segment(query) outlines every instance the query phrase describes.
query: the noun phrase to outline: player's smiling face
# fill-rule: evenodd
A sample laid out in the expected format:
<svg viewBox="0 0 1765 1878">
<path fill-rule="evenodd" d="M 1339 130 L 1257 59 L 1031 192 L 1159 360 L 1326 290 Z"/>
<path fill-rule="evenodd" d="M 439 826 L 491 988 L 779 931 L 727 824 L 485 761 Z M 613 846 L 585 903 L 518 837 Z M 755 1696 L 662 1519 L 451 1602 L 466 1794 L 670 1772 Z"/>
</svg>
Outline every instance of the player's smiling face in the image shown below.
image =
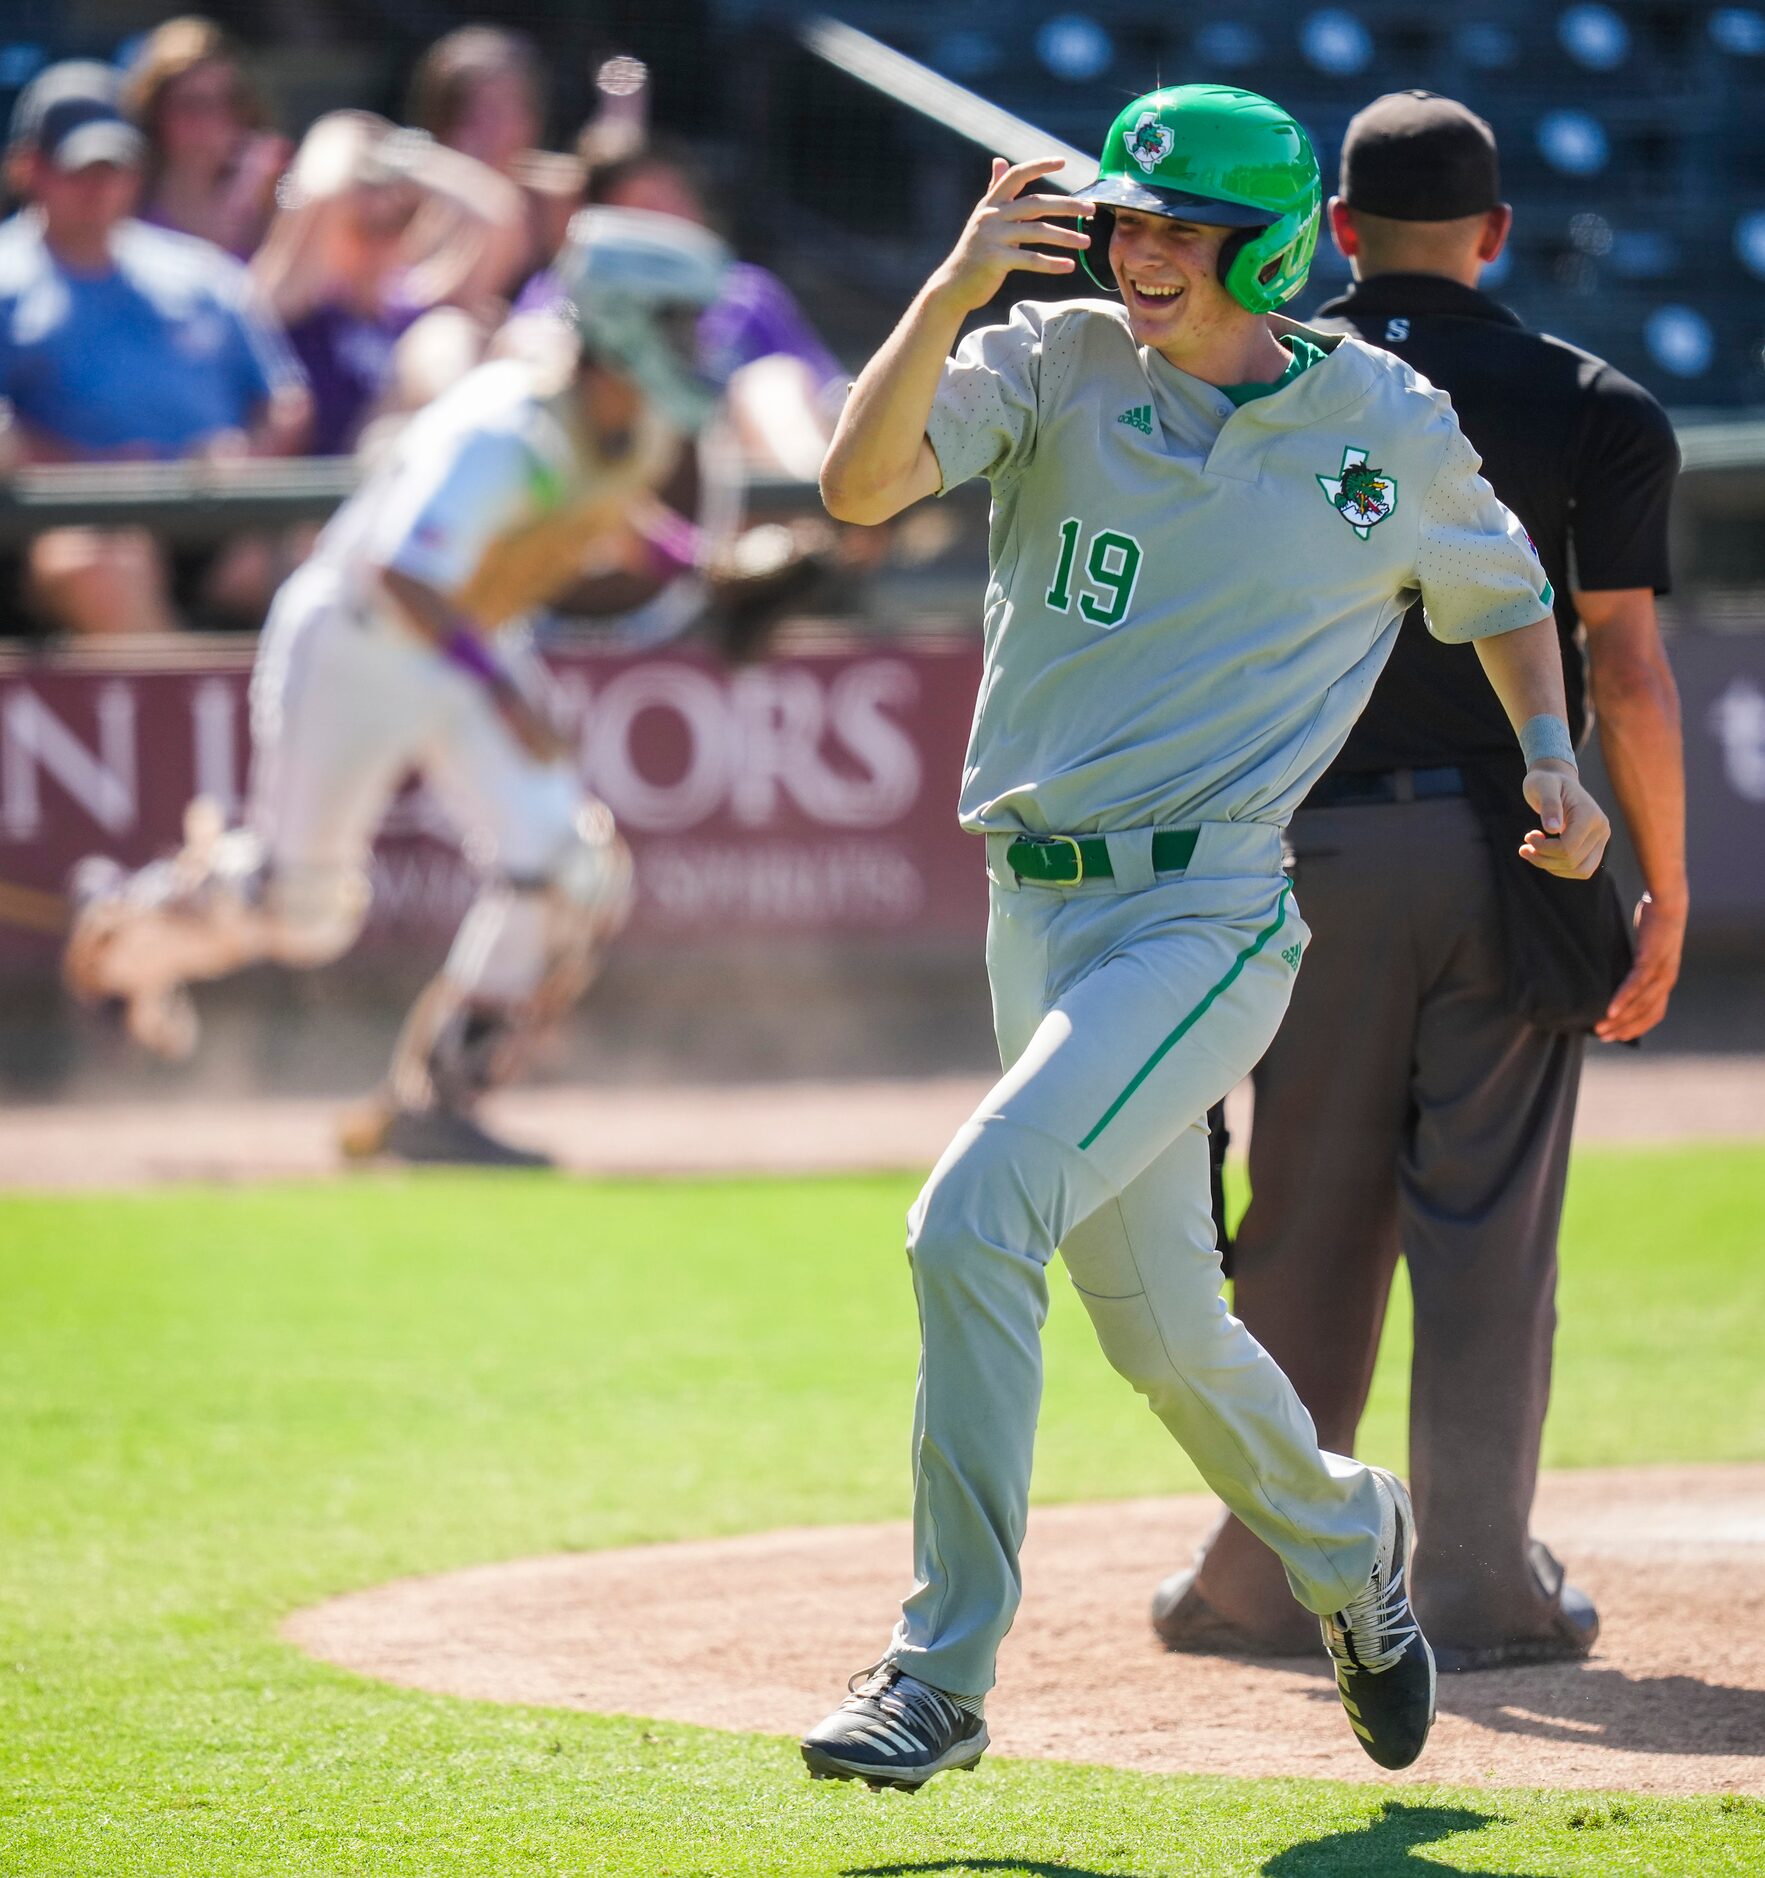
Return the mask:
<svg viewBox="0 0 1765 1878">
<path fill-rule="evenodd" d="M 1135 341 L 1160 352 L 1181 368 L 1211 348 L 1224 330 L 1239 325 L 1251 316 L 1229 296 L 1219 278 L 1217 258 L 1231 230 L 1121 208 L 1114 212 L 1108 258 L 1127 308 Z"/>
</svg>

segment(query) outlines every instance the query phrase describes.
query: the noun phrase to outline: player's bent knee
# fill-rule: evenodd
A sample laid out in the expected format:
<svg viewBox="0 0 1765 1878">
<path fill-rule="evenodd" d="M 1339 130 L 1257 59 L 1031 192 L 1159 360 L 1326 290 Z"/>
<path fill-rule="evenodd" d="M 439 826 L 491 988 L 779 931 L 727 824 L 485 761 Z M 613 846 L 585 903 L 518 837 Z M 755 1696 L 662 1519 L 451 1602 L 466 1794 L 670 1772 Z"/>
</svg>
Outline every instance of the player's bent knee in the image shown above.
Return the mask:
<svg viewBox="0 0 1765 1878">
<path fill-rule="evenodd" d="M 1071 1223 L 1070 1185 L 1058 1164 L 1058 1149 L 1043 1137 L 996 1116 L 964 1125 L 922 1190 L 908 1216 L 908 1251 L 917 1272 L 928 1280 L 943 1274 L 958 1276 L 978 1260 L 1005 1258 L 1046 1265 L 1060 1236 Z"/>
<path fill-rule="evenodd" d="M 1075 1286 L 1090 1318 L 1105 1358 L 1164 1421 L 1185 1411 L 1191 1397 L 1190 1382 L 1217 1373 L 1222 1357 L 1232 1360 L 1221 1334 L 1225 1319 L 1224 1307 L 1216 1298 L 1210 1306 L 1176 1317 L 1167 1311 L 1162 1317 L 1144 1290 L 1129 1296 L 1100 1297 Z"/>
</svg>

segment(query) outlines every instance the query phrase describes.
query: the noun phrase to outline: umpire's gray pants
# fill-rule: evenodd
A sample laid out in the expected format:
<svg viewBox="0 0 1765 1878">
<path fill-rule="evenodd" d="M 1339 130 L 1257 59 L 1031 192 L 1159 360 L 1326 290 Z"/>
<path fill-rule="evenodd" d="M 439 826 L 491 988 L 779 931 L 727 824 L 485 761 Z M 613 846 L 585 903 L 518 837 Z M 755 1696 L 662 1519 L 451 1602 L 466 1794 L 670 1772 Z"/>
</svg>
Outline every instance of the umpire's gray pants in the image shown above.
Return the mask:
<svg viewBox="0 0 1765 1878">
<path fill-rule="evenodd" d="M 1280 832 L 1270 825 L 1208 824 L 1187 873 L 1153 879 L 1147 834 L 1110 838 L 1116 880 L 1066 890 L 1017 884 L 994 837 L 988 961 L 1004 1075 L 941 1159 L 909 1216 L 909 1249 L 921 1321 L 922 1359 L 914 1428 L 915 1582 L 889 1653 L 927 1683 L 973 1697 L 992 1687 L 996 1650 L 1014 1618 L 1042 1373 L 1040 1334 L 1047 1307 L 1045 1269 L 1058 1245 L 1110 1362 L 1143 1394 L 1215 1491 L 1282 1559 L 1294 1596 L 1311 1611 L 1334 1611 L 1365 1587 L 1373 1565 L 1379 1510 L 1374 1478 L 1356 1462 L 1320 1452 L 1312 1424 L 1283 1373 L 1225 1308 L 1210 1208 L 1205 1112 L 1261 1057 L 1283 1014 L 1307 933 L 1280 868 Z"/>
<path fill-rule="evenodd" d="M 1512 1014 L 1503 996 L 1503 947 L 1486 838 L 1467 803 L 1453 800 L 1301 810 L 1289 829 L 1297 884 L 1315 932 L 1286 1022 L 1258 1070 L 1250 1154 L 1253 1200 L 1236 1242 L 1235 1308 L 1292 1377 L 1326 1442 L 1349 1451 L 1365 1404 L 1396 1259 L 1405 1256 L 1416 1309 L 1410 1405 L 1411 1480 L 1418 1522 L 1414 1601 L 1435 1645 L 1469 1650 L 1549 1633 L 1555 1604 L 1529 1559 L 1528 1524 L 1550 1383 L 1556 1248 L 1583 1040 L 1540 1033 Z M 1244 1525 L 1228 1522 L 1204 1554 L 1198 1586 L 1210 1604 L 1273 1648 L 1300 1644 L 1278 1563 Z"/>
</svg>

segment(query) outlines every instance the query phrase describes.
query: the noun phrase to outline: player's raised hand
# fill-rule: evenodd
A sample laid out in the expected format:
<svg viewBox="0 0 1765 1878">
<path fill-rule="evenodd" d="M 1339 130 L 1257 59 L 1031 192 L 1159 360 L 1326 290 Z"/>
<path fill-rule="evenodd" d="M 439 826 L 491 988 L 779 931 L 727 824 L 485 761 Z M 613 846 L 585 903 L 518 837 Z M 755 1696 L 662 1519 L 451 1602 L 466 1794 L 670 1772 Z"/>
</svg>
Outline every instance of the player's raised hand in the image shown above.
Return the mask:
<svg viewBox="0 0 1765 1878">
<path fill-rule="evenodd" d="M 1586 879 L 1593 874 L 1602 859 L 1611 831 L 1609 819 L 1582 783 L 1574 767 L 1547 758 L 1529 767 L 1524 784 L 1525 797 L 1539 816 L 1539 826 L 1527 832 L 1519 851 L 1524 858 L 1545 872 L 1567 878 Z"/>
<path fill-rule="evenodd" d="M 1043 248 L 1082 250 L 1089 246 L 1089 234 L 1067 225 L 1068 221 L 1095 215 L 1095 205 L 1082 197 L 1051 194 L 1023 194 L 1029 186 L 1063 167 L 1063 158 L 1050 158 L 1012 165 L 995 156 L 989 188 L 974 209 L 956 245 L 933 278 L 943 294 L 971 310 L 988 303 L 1013 269 L 1052 275 L 1071 274 L 1077 265 L 1074 253 L 1046 253 Z"/>
</svg>

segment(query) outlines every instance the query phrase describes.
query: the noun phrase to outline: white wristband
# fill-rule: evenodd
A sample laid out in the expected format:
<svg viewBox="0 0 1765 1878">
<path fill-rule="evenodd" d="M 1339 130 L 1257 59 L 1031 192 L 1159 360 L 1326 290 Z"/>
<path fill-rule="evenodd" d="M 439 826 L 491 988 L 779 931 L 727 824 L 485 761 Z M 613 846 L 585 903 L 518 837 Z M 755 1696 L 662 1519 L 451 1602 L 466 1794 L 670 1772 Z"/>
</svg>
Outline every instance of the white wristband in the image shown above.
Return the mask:
<svg viewBox="0 0 1765 1878">
<path fill-rule="evenodd" d="M 1566 722 L 1555 714 L 1541 713 L 1530 717 L 1519 729 L 1519 740 L 1521 751 L 1529 767 L 1544 759 L 1561 760 L 1578 769 L 1575 753 Z"/>
</svg>

